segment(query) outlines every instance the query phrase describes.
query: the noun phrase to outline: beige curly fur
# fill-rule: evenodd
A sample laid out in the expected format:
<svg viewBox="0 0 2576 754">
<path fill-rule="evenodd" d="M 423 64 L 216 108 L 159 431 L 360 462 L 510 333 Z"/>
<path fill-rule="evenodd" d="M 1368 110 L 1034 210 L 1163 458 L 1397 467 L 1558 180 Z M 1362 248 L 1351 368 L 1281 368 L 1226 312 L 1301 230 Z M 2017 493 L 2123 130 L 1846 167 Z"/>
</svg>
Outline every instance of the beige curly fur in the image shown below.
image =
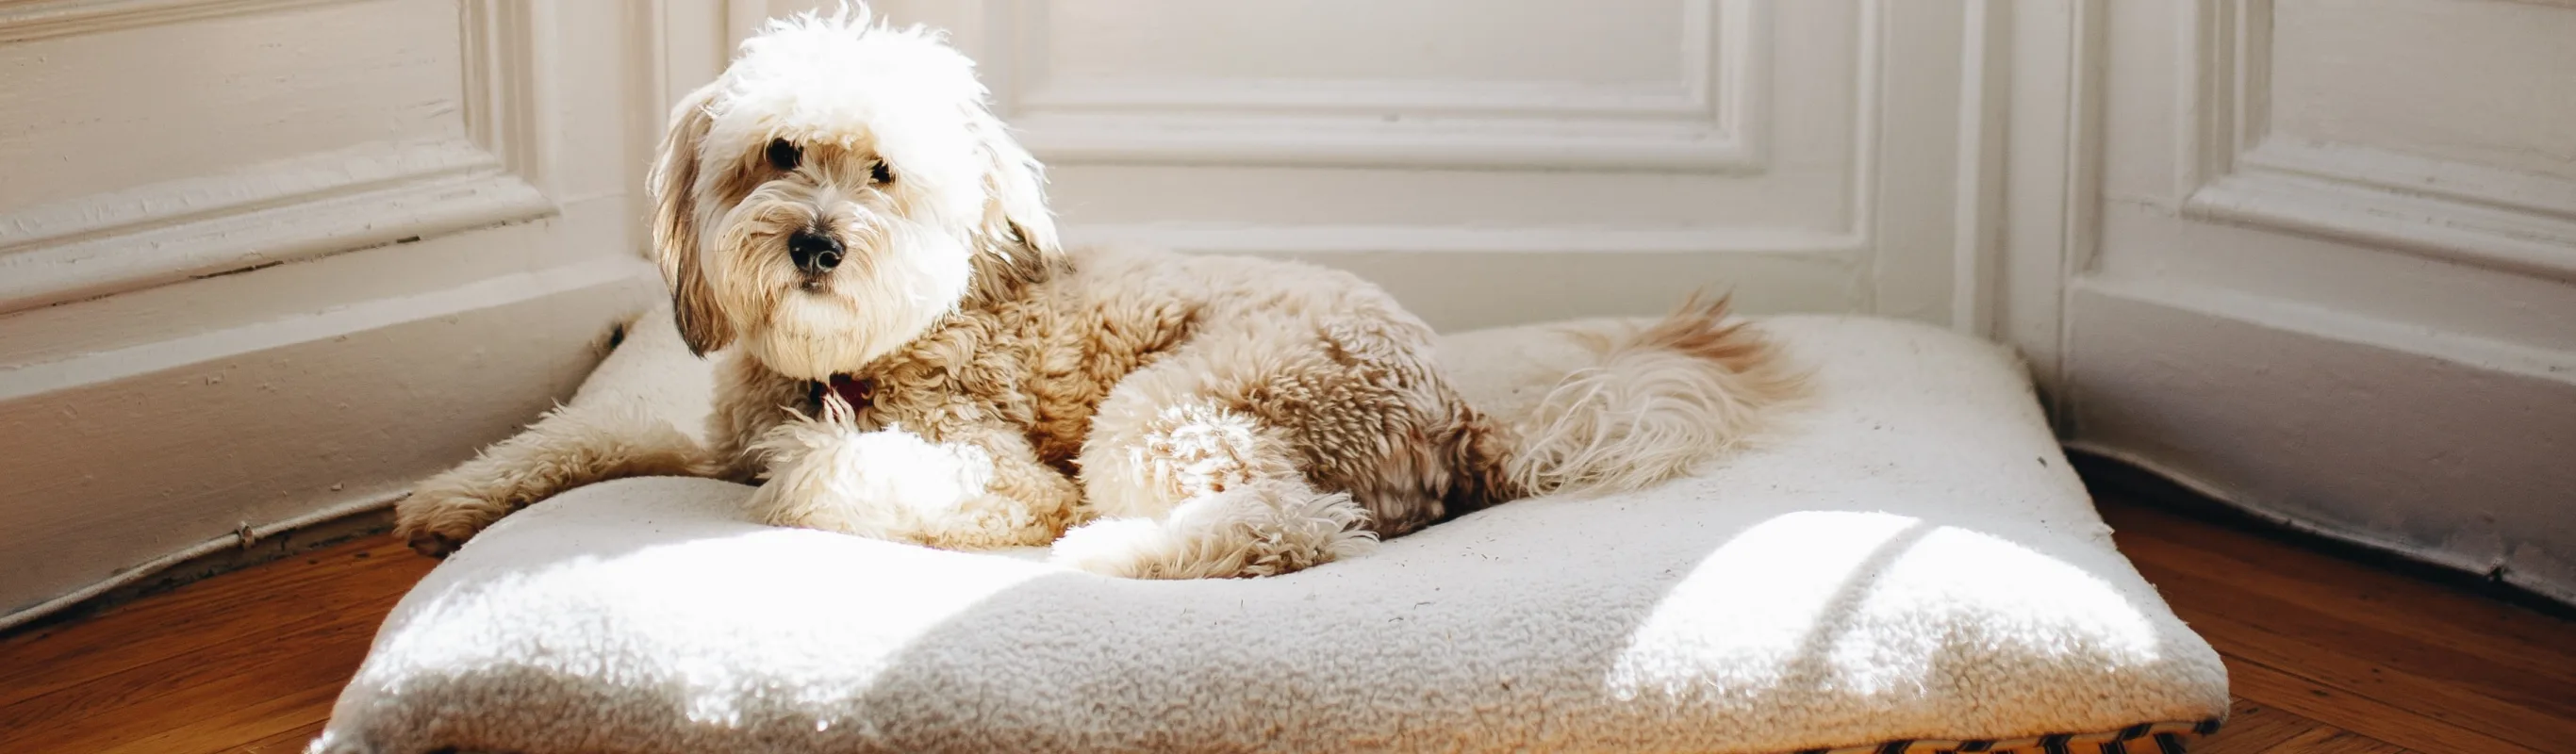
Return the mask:
<svg viewBox="0 0 2576 754">
<path fill-rule="evenodd" d="M 1459 399 L 1437 367 L 1432 331 L 1379 288 L 1344 272 L 1279 261 L 1116 248 L 1060 249 L 1036 164 L 988 112 L 968 62 L 929 31 L 888 28 L 847 12 L 780 21 L 749 42 L 725 75 L 678 107 L 654 176 L 657 244 L 681 331 L 693 350 L 722 359 L 704 449 L 669 428 L 555 417 L 423 486 L 400 510 L 400 527 L 424 552 L 444 552 L 504 513 L 573 486 L 627 474 L 697 474 L 759 483 L 752 512 L 764 521 L 951 548 L 1052 544 L 1058 562 L 1101 573 L 1149 579 L 1282 574 L 1364 552 L 1377 541 L 1509 499 L 1562 490 L 1635 488 L 1677 475 L 1723 451 L 1797 384 L 1754 331 L 1726 322 L 1723 302 L 1687 305 L 1659 324 L 1601 344 L 1599 365 L 1568 377 L 1524 427 L 1502 426 Z M 847 251 L 837 265 L 814 263 L 821 236 Z M 834 379 L 867 386 L 858 396 L 826 387 Z"/>
</svg>

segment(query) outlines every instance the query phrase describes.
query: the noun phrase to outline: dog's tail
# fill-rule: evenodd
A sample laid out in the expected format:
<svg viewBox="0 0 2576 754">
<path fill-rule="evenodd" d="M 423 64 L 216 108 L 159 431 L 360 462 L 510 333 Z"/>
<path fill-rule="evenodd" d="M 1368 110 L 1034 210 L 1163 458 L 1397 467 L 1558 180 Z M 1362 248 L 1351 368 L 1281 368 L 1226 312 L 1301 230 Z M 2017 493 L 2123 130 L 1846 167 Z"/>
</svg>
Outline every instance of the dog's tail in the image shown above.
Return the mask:
<svg viewBox="0 0 2576 754">
<path fill-rule="evenodd" d="M 1543 494 L 1615 492 L 1645 487 L 1686 473 L 1741 444 L 1770 410 L 1805 393 L 1805 374 L 1785 363 L 1776 346 L 1742 322 L 1729 322 L 1725 297 L 1705 303 L 1697 295 L 1657 323 L 1619 336 L 1588 335 L 1595 359 L 1560 379 L 1532 411 L 1501 427 L 1488 417 L 1460 444 L 1460 472 L 1471 477 L 1476 499 L 1459 509 Z"/>
</svg>

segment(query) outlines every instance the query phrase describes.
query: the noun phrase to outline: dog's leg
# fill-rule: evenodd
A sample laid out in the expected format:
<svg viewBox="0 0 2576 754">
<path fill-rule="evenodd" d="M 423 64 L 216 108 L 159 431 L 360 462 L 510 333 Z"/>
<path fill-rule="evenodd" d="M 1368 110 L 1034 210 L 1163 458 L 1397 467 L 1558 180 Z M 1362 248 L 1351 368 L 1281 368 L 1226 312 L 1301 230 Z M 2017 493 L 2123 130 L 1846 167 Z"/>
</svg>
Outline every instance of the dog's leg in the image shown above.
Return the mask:
<svg viewBox="0 0 2576 754">
<path fill-rule="evenodd" d="M 1353 294 L 1199 330 L 1188 344 L 1122 379 L 1098 407 L 1080 459 L 1087 506 L 1101 519 L 1069 533 L 1056 547 L 1057 561 L 1094 572 L 1145 578 L 1239 577 L 1287 573 L 1364 552 L 1383 534 L 1402 534 L 1439 519 L 1452 487 L 1451 440 L 1462 417 L 1430 359 L 1430 330 L 1377 295 Z"/>
<path fill-rule="evenodd" d="M 564 491 L 587 484 L 621 478 L 664 475 L 703 476 L 712 472 L 698 443 L 643 406 L 609 403 L 561 408 L 548 414 L 519 434 L 485 449 L 474 459 L 424 481 L 396 505 L 396 533 L 423 555 L 443 556 L 504 515 Z"/>
<path fill-rule="evenodd" d="M 1367 551 L 1375 542 L 1366 510 L 1344 493 L 1319 491 L 1297 467 L 1288 433 L 1208 397 L 1196 359 L 1174 358 L 1131 376 L 1102 404 L 1081 458 L 1090 511 L 1101 518 L 1069 532 L 1053 549 L 1056 562 L 1092 572 L 1135 578 L 1218 578 L 1283 574 Z"/>
<path fill-rule="evenodd" d="M 813 383 L 784 377 L 762 366 L 757 360 L 735 352 L 720 359 L 716 365 L 713 403 L 704 428 L 713 477 L 754 485 L 766 467 L 754 447 L 774 433 L 782 424 L 797 419 L 797 407 L 808 405 Z"/>
<path fill-rule="evenodd" d="M 767 462 L 767 479 L 750 502 L 755 516 L 764 522 L 956 549 L 1045 545 L 1065 529 L 1079 495 L 1069 478 L 1040 462 L 1022 434 L 999 425 L 923 426 L 918 430 L 898 426 L 862 431 L 843 408 L 832 407 L 819 418 L 789 420 L 770 432 L 754 449 Z"/>
</svg>

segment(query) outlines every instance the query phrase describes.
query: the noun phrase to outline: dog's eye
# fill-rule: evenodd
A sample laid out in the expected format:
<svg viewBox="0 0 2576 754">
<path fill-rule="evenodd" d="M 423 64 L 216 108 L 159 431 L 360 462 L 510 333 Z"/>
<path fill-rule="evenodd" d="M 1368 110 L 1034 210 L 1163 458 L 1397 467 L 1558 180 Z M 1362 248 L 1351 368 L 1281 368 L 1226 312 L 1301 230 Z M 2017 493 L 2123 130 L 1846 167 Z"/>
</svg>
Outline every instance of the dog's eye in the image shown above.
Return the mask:
<svg viewBox="0 0 2576 754">
<path fill-rule="evenodd" d="M 889 164 L 882 159 L 871 164 L 871 178 L 874 183 L 880 185 L 890 183 L 894 178 Z"/>
<path fill-rule="evenodd" d="M 777 170 L 788 171 L 796 169 L 801 159 L 801 149 L 786 139 L 774 139 L 766 149 L 766 158 L 769 164 Z"/>
</svg>

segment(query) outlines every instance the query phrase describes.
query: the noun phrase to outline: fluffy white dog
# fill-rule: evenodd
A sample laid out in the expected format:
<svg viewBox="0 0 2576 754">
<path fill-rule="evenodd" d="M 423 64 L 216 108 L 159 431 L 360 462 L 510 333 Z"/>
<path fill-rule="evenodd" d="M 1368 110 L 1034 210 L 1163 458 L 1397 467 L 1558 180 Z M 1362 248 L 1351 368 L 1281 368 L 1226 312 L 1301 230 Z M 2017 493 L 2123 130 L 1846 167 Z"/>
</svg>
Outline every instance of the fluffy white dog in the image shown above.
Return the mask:
<svg viewBox="0 0 2576 754">
<path fill-rule="evenodd" d="M 653 177 L 655 242 L 682 335 L 695 352 L 723 359 L 706 448 L 667 425 L 628 415 L 556 416 L 421 486 L 397 508 L 400 531 L 425 553 L 442 554 L 505 513 L 574 486 L 621 476 L 687 474 L 759 482 L 752 511 L 766 522 L 952 548 L 1053 544 L 1058 561 L 1095 572 L 1148 579 L 1282 574 L 1363 552 L 1375 542 L 1507 500 L 1563 490 L 1637 488 L 1683 472 L 1721 452 L 1798 383 L 1752 331 L 1725 321 L 1723 305 L 1687 304 L 1663 322 L 1599 346 L 1598 366 L 1567 376 L 1535 416 L 1509 427 L 1462 402 L 1435 363 L 1432 331 L 1378 288 L 1343 272 L 1277 261 L 1061 247 L 1042 192 L 1041 168 L 990 112 L 971 63 L 933 31 L 890 28 L 848 10 L 775 22 L 744 45 L 726 73 L 676 107 Z"/>
</svg>

